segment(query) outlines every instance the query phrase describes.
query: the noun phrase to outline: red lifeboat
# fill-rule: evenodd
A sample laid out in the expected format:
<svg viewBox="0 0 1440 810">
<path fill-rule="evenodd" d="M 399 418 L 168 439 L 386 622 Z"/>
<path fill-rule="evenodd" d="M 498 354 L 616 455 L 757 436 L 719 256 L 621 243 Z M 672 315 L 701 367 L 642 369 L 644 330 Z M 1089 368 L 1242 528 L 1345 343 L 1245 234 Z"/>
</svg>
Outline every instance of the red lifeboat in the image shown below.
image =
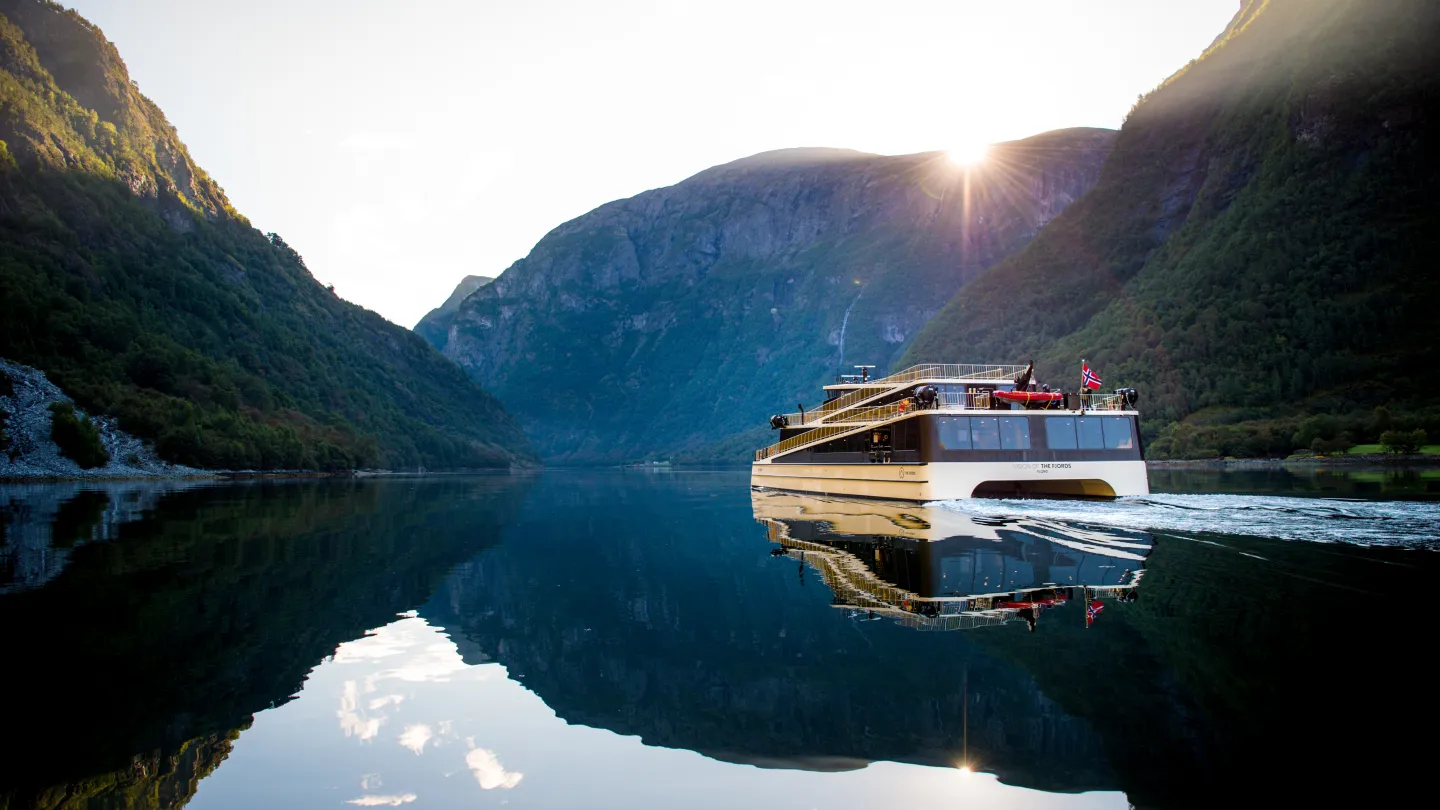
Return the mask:
<svg viewBox="0 0 1440 810">
<path fill-rule="evenodd" d="M 1005 391 L 998 390 L 993 393 L 993 397 L 1004 402 L 1027 404 L 1044 404 L 1061 402 L 1064 394 L 1057 392 Z"/>
</svg>

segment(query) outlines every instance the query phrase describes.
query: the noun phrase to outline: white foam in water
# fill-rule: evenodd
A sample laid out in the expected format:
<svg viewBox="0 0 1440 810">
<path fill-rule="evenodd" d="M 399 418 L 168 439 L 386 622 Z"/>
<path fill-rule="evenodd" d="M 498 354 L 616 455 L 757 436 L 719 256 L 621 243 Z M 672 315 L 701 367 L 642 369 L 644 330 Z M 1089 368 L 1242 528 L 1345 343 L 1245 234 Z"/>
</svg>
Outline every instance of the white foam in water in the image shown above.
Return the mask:
<svg viewBox="0 0 1440 810">
<path fill-rule="evenodd" d="M 1340 542 L 1356 544 L 1440 547 L 1440 503 L 1399 501 L 1364 501 L 1219 494 L 1193 495 L 1157 494 L 1108 502 L 1012 499 L 974 499 L 937 502 L 939 506 L 976 517 L 1023 517 L 1075 522 L 1146 531 L 1201 532 L 1320 542 Z"/>
</svg>

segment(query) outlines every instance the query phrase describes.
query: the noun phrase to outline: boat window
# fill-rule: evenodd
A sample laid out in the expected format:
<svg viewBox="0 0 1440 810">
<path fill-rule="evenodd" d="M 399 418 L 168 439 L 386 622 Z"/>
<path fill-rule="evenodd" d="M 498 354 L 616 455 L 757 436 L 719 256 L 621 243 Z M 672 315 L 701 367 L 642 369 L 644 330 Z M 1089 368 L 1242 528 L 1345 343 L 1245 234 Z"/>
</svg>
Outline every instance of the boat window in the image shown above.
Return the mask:
<svg viewBox="0 0 1440 810">
<path fill-rule="evenodd" d="M 945 417 L 938 420 L 939 439 L 942 449 L 949 450 L 967 450 L 971 448 L 970 421 L 969 417 Z"/>
<path fill-rule="evenodd" d="M 1026 450 L 1030 449 L 1029 419 L 1025 417 L 1009 417 L 1000 419 L 1000 435 L 1002 449 L 1011 450 Z"/>
<path fill-rule="evenodd" d="M 1105 424 L 1103 429 L 1106 449 L 1133 449 L 1133 440 L 1130 419 L 1122 417 L 1108 417 L 1101 420 Z"/>
<path fill-rule="evenodd" d="M 919 449 L 919 426 L 915 418 L 898 422 L 892 425 L 892 443 L 893 449 L 901 451 L 911 451 Z"/>
<path fill-rule="evenodd" d="M 972 446 L 978 450 L 1000 450 L 1000 437 L 998 421 L 997 417 L 972 417 L 971 422 Z"/>
<path fill-rule="evenodd" d="M 1047 447 L 1053 450 L 1073 450 L 1078 448 L 1075 424 L 1075 419 L 1071 417 L 1050 417 L 1045 419 Z"/>
<path fill-rule="evenodd" d="M 1078 417 L 1077 422 L 1078 441 L 1080 449 L 1103 449 L 1105 445 L 1103 438 L 1101 423 L 1102 419 L 1098 417 Z"/>
<path fill-rule="evenodd" d="M 825 442 L 815 447 L 812 452 L 817 454 L 866 452 L 869 446 L 870 434 L 863 432 Z"/>
</svg>

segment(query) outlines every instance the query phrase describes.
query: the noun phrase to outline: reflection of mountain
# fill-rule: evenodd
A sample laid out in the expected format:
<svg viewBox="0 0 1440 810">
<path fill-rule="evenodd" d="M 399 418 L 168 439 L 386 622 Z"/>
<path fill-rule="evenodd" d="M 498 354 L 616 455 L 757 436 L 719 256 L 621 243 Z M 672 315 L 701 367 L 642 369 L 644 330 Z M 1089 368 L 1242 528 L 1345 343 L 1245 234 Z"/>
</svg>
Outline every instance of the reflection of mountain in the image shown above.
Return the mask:
<svg viewBox="0 0 1440 810">
<path fill-rule="evenodd" d="M 1400 622 L 1376 623 L 1383 600 L 1418 591 L 1437 567 L 1430 556 L 1225 537 L 1161 537 L 1145 558 L 1139 602 L 1111 600 L 1089 630 L 1080 603 L 1050 608 L 1032 634 L 1020 622 L 962 633 L 920 633 L 888 621 L 866 622 L 831 608 L 833 594 L 806 563 L 770 555 L 764 529 L 754 527 L 743 488 L 732 496 L 710 481 L 678 475 L 669 481 L 576 477 L 542 485 L 511 540 L 460 568 L 420 614 L 475 649 L 497 660 L 566 720 L 761 767 L 834 769 L 887 759 L 945 766 L 961 759 L 967 724 L 970 760 L 1009 783 L 1049 790 L 1119 789 L 1138 807 L 1209 806 L 1274 785 L 1291 799 L 1362 783 L 1382 770 L 1392 779 L 1417 755 L 1404 751 L 1357 755 L 1365 766 L 1338 774 L 1312 742 L 1372 739 L 1377 718 L 1412 711 L 1401 690 L 1375 688 L 1397 678 Z M 848 529 L 856 535 L 886 536 L 892 548 L 920 541 L 947 516 Z M 1010 523 L 1057 542 L 1101 539 L 1101 529 Z M 1134 533 L 1109 533 L 1116 542 L 1133 543 Z"/>
<path fill-rule="evenodd" d="M 241 729 L 208 735 L 187 741 L 173 750 L 164 752 L 158 750 L 137 754 L 116 771 L 91 775 L 66 784 L 55 785 L 28 795 L 22 791 L 15 806 L 63 810 L 82 808 L 89 810 L 131 810 L 135 808 L 171 808 L 184 806 L 194 795 L 200 781 L 214 771 L 229 755 Z M 0 792 L 0 807 L 5 807 L 6 794 Z"/>
<path fill-rule="evenodd" d="M 743 500 L 714 498 L 687 476 L 632 486 L 612 478 L 592 488 L 577 476 L 560 485 L 544 485 L 533 500 L 545 509 L 514 539 L 461 567 L 420 614 L 493 657 L 567 721 L 639 736 L 648 744 L 693 749 L 716 758 L 771 767 L 850 768 L 878 759 L 954 766 L 964 752 L 967 714 L 969 748 L 1007 781 L 1050 790 L 1096 789 L 1115 786 L 1099 739 L 1089 724 L 1059 708 L 1021 668 L 978 650 L 963 636 L 921 634 L 886 623 L 853 624 L 828 607 L 831 593 L 802 565 L 772 557 Z M 1083 613 L 1061 608 L 1066 620 L 1083 627 Z"/>
<path fill-rule="evenodd" d="M 74 548 L 66 568 L 38 589 L 0 596 L 0 625 L 6 628 L 6 665 L 0 668 L 0 690 L 16 699 L 7 710 L 4 736 L 8 754 L 0 760 L 0 807 L 52 806 L 68 795 L 80 806 L 170 806 L 180 802 L 228 752 L 229 740 L 258 711 L 287 701 L 298 689 L 310 668 L 344 642 L 425 601 L 451 566 L 490 544 L 527 485 L 524 479 L 500 476 L 436 481 L 319 482 L 199 488 L 167 495 L 139 520 L 118 526 L 108 541 Z"/>
</svg>

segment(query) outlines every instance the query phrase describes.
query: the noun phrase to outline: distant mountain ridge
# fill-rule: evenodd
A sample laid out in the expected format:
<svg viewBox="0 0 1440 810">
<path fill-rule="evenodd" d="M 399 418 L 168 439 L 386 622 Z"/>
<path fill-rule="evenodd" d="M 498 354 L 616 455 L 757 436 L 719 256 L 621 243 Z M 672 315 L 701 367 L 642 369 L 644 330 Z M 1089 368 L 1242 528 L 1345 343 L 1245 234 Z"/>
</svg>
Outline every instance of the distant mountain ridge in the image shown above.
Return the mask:
<svg viewBox="0 0 1440 810">
<path fill-rule="evenodd" d="M 432 310 L 416 324 L 413 330 L 434 345 L 442 346 L 448 338 L 448 331 L 463 300 L 480 288 L 494 281 L 494 277 L 467 275 L 455 288 L 449 298 L 439 307 Z"/>
<path fill-rule="evenodd" d="M 1335 441 L 1373 441 L 1388 427 L 1425 427 L 1440 439 L 1440 409 L 1414 379 L 1415 370 L 1432 367 L 1440 337 L 1440 282 L 1432 268 L 1440 249 L 1440 161 L 1434 140 L 1440 109 L 1440 4 L 1415 0 L 1248 0 L 1209 50 L 1138 103 L 1122 129 L 1096 187 L 1024 249 L 965 286 L 909 347 L 904 363 L 1000 353 L 1034 355 L 1048 382 L 1075 386 L 1081 356 L 1097 367 L 1108 384 L 1140 387 L 1152 457 L 1272 456 Z"/>
<path fill-rule="evenodd" d="M 964 282 L 1017 249 L 1093 185 L 1115 134 L 1110 130 L 1070 129 L 995 146 L 986 163 L 966 170 L 937 153 L 889 157 L 844 150 L 809 148 L 768 152 L 710 168 L 675 185 L 610 203 L 556 228 L 494 282 L 464 299 L 444 335 L 427 331 L 426 336 L 525 419 L 527 431 L 544 457 L 569 463 L 608 463 L 642 458 L 735 459 L 768 436 L 766 416 L 821 399 L 818 386 L 851 363 L 891 366 L 909 340 Z"/>
<path fill-rule="evenodd" d="M 0 0 L 0 357 L 39 369 L 89 411 L 117 417 L 123 430 L 154 442 L 163 459 L 197 467 L 240 469 L 463 468 L 535 463 L 523 434 L 501 406 L 417 336 L 335 296 L 312 277 L 300 257 L 278 235 L 263 236 L 232 208 L 219 185 L 195 164 L 172 126 L 131 81 L 119 54 L 98 29 L 72 11 L 44 0 Z"/>
</svg>

